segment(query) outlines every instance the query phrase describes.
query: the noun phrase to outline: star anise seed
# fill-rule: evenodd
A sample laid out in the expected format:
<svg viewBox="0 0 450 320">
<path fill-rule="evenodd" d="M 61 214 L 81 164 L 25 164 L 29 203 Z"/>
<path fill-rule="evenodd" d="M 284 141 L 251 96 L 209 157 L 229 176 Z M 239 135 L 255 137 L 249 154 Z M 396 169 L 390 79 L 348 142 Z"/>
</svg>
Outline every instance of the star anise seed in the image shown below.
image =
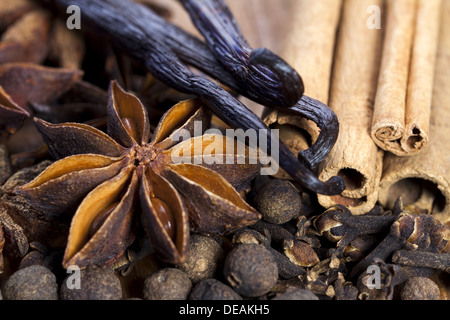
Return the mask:
<svg viewBox="0 0 450 320">
<path fill-rule="evenodd" d="M 183 129 L 193 135 L 195 131 L 195 122 L 200 121 L 206 130 L 211 115 L 198 100 L 181 101 L 164 114 L 150 139 L 150 125 L 146 110 L 137 97 L 124 91 L 116 82 L 112 82 L 109 89 L 108 116 L 108 134 L 87 125 L 74 123 L 51 124 L 36 118 L 36 124 L 53 154 L 61 159 L 50 166 L 31 182 L 17 189 L 17 193 L 23 196 L 35 207 L 61 214 L 70 210 L 75 205 L 79 205 L 71 222 L 70 232 L 62 266 L 75 264 L 81 267 L 92 265 L 108 266 L 112 264 L 134 240 L 135 215 L 139 214 L 143 227 L 155 250 L 163 260 L 176 264 L 183 263 L 187 252 L 190 228 L 197 232 L 226 233 L 260 220 L 260 214 L 243 200 L 233 186 L 238 186 L 256 174 L 260 164 L 245 166 L 235 163 L 221 165 L 233 167 L 236 171 L 230 169 L 214 171 L 206 166 L 188 163 L 176 163 L 172 158 L 173 154 L 193 158 L 201 156 L 201 152 L 192 146 L 199 142 L 202 150 L 219 141 L 229 143 L 224 136 L 211 134 L 192 138 L 179 142 L 178 136 Z M 230 155 L 217 151 L 217 157 L 225 157 Z"/>
</svg>

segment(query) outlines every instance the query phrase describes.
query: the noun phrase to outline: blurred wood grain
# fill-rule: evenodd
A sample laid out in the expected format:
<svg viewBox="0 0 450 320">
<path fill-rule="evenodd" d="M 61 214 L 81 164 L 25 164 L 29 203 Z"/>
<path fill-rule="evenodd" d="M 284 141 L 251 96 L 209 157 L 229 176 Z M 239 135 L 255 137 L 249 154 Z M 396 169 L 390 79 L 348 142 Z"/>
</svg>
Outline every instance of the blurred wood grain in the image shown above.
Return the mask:
<svg viewBox="0 0 450 320">
<path fill-rule="evenodd" d="M 265 47 L 279 54 L 282 44 L 283 36 L 289 27 L 289 19 L 295 0 L 226 0 L 226 1 L 242 32 L 252 47 L 256 48 L 261 47 Z M 193 25 L 189 16 L 185 11 L 177 0 L 146 0 L 151 3 L 165 7 L 171 12 L 169 20 L 180 27 L 189 32 L 200 37 L 202 37 Z"/>
</svg>

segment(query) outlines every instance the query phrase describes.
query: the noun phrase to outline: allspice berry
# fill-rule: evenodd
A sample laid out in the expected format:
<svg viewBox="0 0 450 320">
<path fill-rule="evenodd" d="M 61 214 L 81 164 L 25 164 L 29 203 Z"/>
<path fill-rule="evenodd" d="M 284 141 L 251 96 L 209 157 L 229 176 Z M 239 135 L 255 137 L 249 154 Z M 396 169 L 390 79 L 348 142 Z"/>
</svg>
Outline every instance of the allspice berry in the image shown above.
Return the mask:
<svg viewBox="0 0 450 320">
<path fill-rule="evenodd" d="M 402 300 L 440 300 L 440 291 L 438 285 L 434 282 L 428 278 L 422 277 L 414 277 L 407 280 L 404 284 L 400 294 Z"/>
<path fill-rule="evenodd" d="M 211 278 L 213 278 L 216 273 L 218 267 L 223 260 L 224 252 L 220 245 L 213 239 L 207 236 L 196 234 L 192 234 L 190 241 L 190 247 L 184 263 L 178 266 L 179 269 L 186 273 L 194 285 L 201 280 Z"/>
<path fill-rule="evenodd" d="M 120 280 L 112 269 L 95 267 L 88 267 L 88 268 L 81 270 L 79 274 L 80 276 L 79 282 L 75 281 L 67 283 L 67 281 L 72 281 L 76 274 L 69 275 L 63 282 L 60 289 L 60 296 L 61 300 L 118 300 L 122 299 L 122 288 Z"/>
<path fill-rule="evenodd" d="M 164 268 L 155 272 L 145 279 L 143 293 L 144 299 L 149 300 L 186 300 L 191 290 L 192 286 L 191 280 L 189 278 L 186 273 L 176 268 Z"/>
<path fill-rule="evenodd" d="M 254 201 L 255 208 L 261 213 L 264 220 L 274 224 L 282 224 L 291 220 L 300 214 L 301 206 L 301 196 L 295 187 L 288 180 L 278 179 L 272 179 L 265 185 L 259 189 Z"/>
<path fill-rule="evenodd" d="M 239 244 L 229 252 L 224 263 L 224 274 L 225 278 L 234 290 L 241 295 L 248 297 L 258 297 L 270 291 L 276 283 L 278 278 L 278 267 L 272 255 L 268 249 L 258 244 Z"/>
<path fill-rule="evenodd" d="M 189 300 L 242 300 L 242 297 L 231 288 L 227 285 L 216 279 L 205 279 L 196 284 L 192 290 L 189 296 Z"/>
<path fill-rule="evenodd" d="M 58 300 L 58 287 L 55 275 L 46 267 L 38 265 L 33 265 L 17 271 L 7 280 L 3 289 L 4 300 Z"/>
</svg>

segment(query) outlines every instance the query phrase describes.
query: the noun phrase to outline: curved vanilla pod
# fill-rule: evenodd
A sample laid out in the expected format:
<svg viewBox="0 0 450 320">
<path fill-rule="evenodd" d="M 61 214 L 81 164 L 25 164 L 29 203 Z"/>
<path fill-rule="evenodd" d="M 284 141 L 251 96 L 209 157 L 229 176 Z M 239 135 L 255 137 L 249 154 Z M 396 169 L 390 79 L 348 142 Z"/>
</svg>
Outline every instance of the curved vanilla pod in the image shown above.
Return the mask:
<svg viewBox="0 0 450 320">
<path fill-rule="evenodd" d="M 183 63 L 190 65 L 210 76 L 217 79 L 237 93 L 246 97 L 260 104 L 267 106 L 266 93 L 263 89 L 258 95 L 251 94 L 242 87 L 229 72 L 225 70 L 205 44 L 194 36 L 161 18 L 147 8 L 136 4 L 134 4 L 127 9 L 126 15 L 147 23 L 139 23 L 143 32 L 152 33 L 156 23 L 163 26 L 158 31 L 164 33 L 164 40 L 172 49 Z M 298 155 L 299 160 L 305 162 L 311 169 L 315 170 L 320 162 L 324 160 L 334 145 L 337 139 L 339 131 L 339 124 L 336 115 L 329 106 L 307 96 L 303 95 L 297 103 L 292 108 L 282 108 L 276 105 L 275 108 L 284 110 L 282 112 L 289 113 L 313 121 L 317 126 L 320 131 L 314 144 L 306 150 L 301 151 Z M 129 53 L 139 60 L 145 59 L 141 56 L 142 50 L 138 50 Z M 262 59 L 260 54 L 255 56 L 254 59 Z"/>
<path fill-rule="evenodd" d="M 224 67 L 247 92 L 250 97 L 255 96 L 267 100 L 263 104 L 270 107 L 283 108 L 292 106 L 303 96 L 304 88 L 302 79 L 294 69 L 278 56 L 266 48 L 252 49 L 242 34 L 231 12 L 223 0 L 179 0 L 191 17 L 192 22 L 204 37 L 209 48 Z"/>
<path fill-rule="evenodd" d="M 165 39 L 166 35 L 165 30 L 166 24 L 159 23 L 161 19 L 150 21 L 139 19 L 133 13 L 141 12 L 142 7 L 130 1 L 106 0 L 97 1 L 79 0 L 54 0 L 53 2 L 65 8 L 69 5 L 79 5 L 83 18 L 107 34 L 129 53 L 142 60 L 150 73 L 168 85 L 180 91 L 197 95 L 202 98 L 211 110 L 226 123 L 234 128 L 258 130 L 266 130 L 267 154 L 271 156 L 270 142 L 272 138 L 271 132 L 258 116 L 251 111 L 220 86 L 209 80 L 193 73 L 182 63 Z M 305 187 L 317 193 L 329 195 L 341 193 L 345 187 L 343 180 L 335 175 L 325 182 L 320 181 L 310 168 L 302 162 L 297 160 L 296 156 L 292 154 L 286 145 L 279 143 L 279 165 L 293 178 Z M 153 32 L 148 32 L 150 27 Z"/>
<path fill-rule="evenodd" d="M 282 108 L 279 106 L 274 106 L 275 109 L 281 110 L 286 114 L 290 114 L 301 117 L 313 121 L 320 131 L 314 144 L 306 150 L 301 151 L 298 155 L 299 159 L 308 164 L 314 171 L 319 163 L 323 161 L 333 147 L 337 139 L 339 132 L 339 124 L 337 116 L 329 106 L 304 94 L 292 107 Z M 173 50 L 182 61 L 217 79 L 237 93 L 265 106 L 269 107 L 264 99 L 264 92 L 261 92 L 262 97 L 252 95 L 241 86 L 217 61 L 214 57 L 201 41 L 180 29 L 179 30 L 179 38 L 170 41 L 177 41 L 171 45 Z M 171 27 L 178 28 L 172 24 Z M 178 39 L 184 40 L 178 42 Z"/>
<path fill-rule="evenodd" d="M 339 132 L 339 122 L 337 117 L 330 107 L 318 100 L 305 95 L 298 101 L 298 103 L 290 108 L 285 108 L 282 112 L 287 115 L 299 116 L 315 123 L 320 131 L 314 144 L 311 145 L 308 149 L 300 151 L 298 154 L 298 160 L 306 163 L 312 170 L 316 170 L 321 162 L 325 159 L 335 144 L 337 140 Z"/>
</svg>

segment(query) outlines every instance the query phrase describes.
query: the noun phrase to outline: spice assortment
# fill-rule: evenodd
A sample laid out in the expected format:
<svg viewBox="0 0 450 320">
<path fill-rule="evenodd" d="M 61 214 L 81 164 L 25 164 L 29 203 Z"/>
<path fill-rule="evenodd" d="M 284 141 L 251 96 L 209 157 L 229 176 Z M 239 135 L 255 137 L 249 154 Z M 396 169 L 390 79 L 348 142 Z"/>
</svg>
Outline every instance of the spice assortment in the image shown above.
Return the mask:
<svg viewBox="0 0 450 320">
<path fill-rule="evenodd" d="M 274 16 L 292 18 L 277 49 L 253 47 L 231 9 L 241 7 L 240 17 L 247 8 L 221 0 L 180 0 L 170 4 L 155 0 L 2 0 L 0 14 L 0 299 L 11 300 L 372 300 L 450 300 L 450 208 L 446 115 L 449 110 L 449 1 L 285 0 Z M 245 131 L 258 130 L 257 145 L 223 134 L 234 129 Z M 371 29 L 366 21 L 368 8 L 379 7 L 386 24 Z M 82 29 L 69 28 L 67 7 L 79 7 Z M 270 19 L 270 0 L 248 6 L 247 10 L 258 6 L 259 19 Z M 261 150 L 280 166 L 272 175 L 260 174 L 266 166 Z M 190 31 L 172 21 L 181 11 L 191 24 Z M 265 108 L 260 115 L 246 105 L 245 99 Z M 397 112 L 403 129 L 394 129 L 392 111 Z M 401 137 L 386 133 L 390 130 L 401 132 Z"/>
</svg>

